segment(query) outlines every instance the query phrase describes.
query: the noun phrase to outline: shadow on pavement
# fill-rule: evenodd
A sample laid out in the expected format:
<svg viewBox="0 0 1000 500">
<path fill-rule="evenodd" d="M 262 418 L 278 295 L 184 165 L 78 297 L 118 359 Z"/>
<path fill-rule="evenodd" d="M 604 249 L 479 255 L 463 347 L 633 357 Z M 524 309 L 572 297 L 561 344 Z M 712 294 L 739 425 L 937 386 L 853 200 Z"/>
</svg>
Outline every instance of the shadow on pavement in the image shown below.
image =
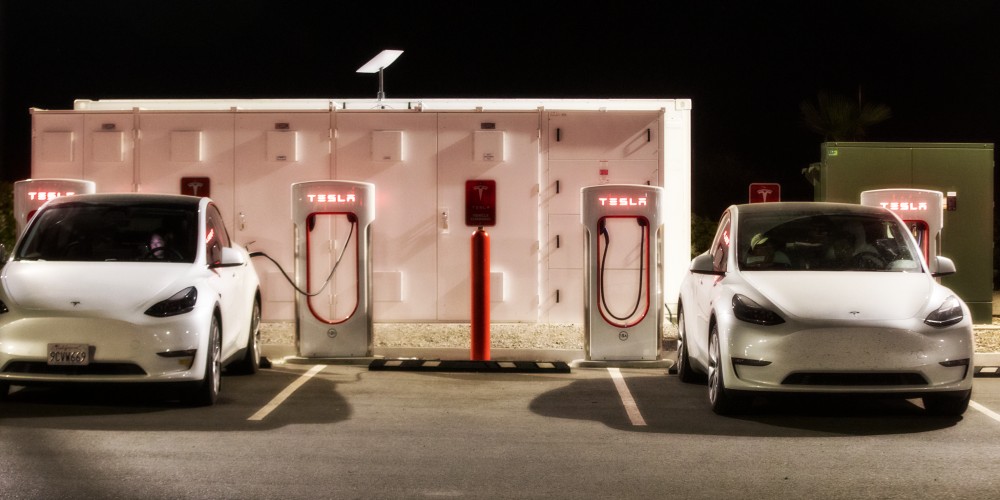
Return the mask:
<svg viewBox="0 0 1000 500">
<path fill-rule="evenodd" d="M 263 421 L 248 421 L 249 417 L 266 405 L 303 373 L 296 370 L 274 369 L 264 370 L 253 376 L 224 375 L 222 381 L 222 388 L 215 406 L 191 407 L 180 401 L 178 388 L 163 384 L 84 384 L 26 387 L 11 393 L 6 400 L 0 402 L 0 425 L 7 427 L 72 429 L 76 430 L 229 431 L 268 430 L 291 424 L 333 423 L 349 419 L 351 412 L 348 402 L 336 391 L 336 383 L 317 376 L 309 380 Z M 313 401 L 318 398 L 324 399 L 323 411 L 306 411 L 294 402 L 298 399 Z"/>
<path fill-rule="evenodd" d="M 748 412 L 735 416 L 720 416 L 713 413 L 708 405 L 706 386 L 682 383 L 676 376 L 644 376 L 626 376 L 628 387 L 647 425 L 643 426 L 632 425 L 611 379 L 591 379 L 575 381 L 567 386 L 538 396 L 529 406 L 532 411 L 543 416 L 601 422 L 610 427 L 627 431 L 714 436 L 810 437 L 825 436 L 859 436 L 922 433 L 952 427 L 963 419 L 930 416 L 919 406 L 907 400 L 849 396 L 810 395 L 757 398 Z"/>
</svg>

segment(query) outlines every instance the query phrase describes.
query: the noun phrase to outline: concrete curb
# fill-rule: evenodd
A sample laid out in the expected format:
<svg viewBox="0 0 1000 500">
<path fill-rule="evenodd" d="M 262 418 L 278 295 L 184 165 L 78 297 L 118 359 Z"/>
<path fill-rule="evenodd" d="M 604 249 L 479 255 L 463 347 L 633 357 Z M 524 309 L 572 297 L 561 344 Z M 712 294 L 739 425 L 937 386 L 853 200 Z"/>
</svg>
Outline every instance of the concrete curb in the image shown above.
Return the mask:
<svg viewBox="0 0 1000 500">
<path fill-rule="evenodd" d="M 996 376 L 996 374 L 1000 373 L 1000 353 L 996 352 L 991 353 L 975 353 L 973 362 L 977 377 L 979 374 Z"/>
<path fill-rule="evenodd" d="M 300 358 L 294 346 L 285 344 L 265 344 L 261 346 L 263 355 L 273 362 L 284 360 L 297 364 L 357 364 L 383 358 L 400 359 L 455 360 L 469 360 L 470 352 L 468 348 L 420 348 L 398 347 L 374 347 L 373 357 L 346 358 Z M 500 349 L 491 349 L 491 361 L 537 361 L 564 362 L 575 368 L 603 368 L 607 367 L 669 369 L 674 364 L 672 351 L 663 351 L 663 359 L 646 361 L 609 361 L 587 360 L 585 351 L 581 349 Z"/>
</svg>

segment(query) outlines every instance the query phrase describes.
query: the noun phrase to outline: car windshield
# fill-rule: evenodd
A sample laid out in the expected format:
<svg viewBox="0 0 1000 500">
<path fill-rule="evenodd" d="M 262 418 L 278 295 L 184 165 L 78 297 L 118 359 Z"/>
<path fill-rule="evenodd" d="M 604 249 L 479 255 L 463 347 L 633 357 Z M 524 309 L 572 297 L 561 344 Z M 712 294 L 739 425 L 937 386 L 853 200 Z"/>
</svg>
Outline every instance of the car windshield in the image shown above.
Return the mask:
<svg viewBox="0 0 1000 500">
<path fill-rule="evenodd" d="M 824 214 L 789 211 L 757 214 L 741 214 L 738 231 L 738 264 L 741 270 L 801 270 L 922 272 L 917 251 L 903 226 L 890 215 L 842 213 Z"/>
<path fill-rule="evenodd" d="M 78 202 L 60 204 L 41 211 L 24 236 L 23 242 L 18 249 L 16 258 L 22 260 L 75 261 L 113 261 L 194 262 L 196 251 L 196 239 L 198 223 L 197 212 L 192 208 L 169 204 L 135 204 Z"/>
</svg>

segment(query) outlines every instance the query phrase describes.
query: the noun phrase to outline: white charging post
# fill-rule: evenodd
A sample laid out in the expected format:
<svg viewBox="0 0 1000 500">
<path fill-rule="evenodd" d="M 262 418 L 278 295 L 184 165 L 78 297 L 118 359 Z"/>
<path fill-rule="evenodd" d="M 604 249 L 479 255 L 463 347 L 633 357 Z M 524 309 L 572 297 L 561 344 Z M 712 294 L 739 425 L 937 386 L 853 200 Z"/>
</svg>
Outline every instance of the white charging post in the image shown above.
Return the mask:
<svg viewBox="0 0 1000 500">
<path fill-rule="evenodd" d="M 92 181 L 76 179 L 50 178 L 20 180 L 14 183 L 14 197 L 13 201 L 16 230 L 18 236 L 22 233 L 36 211 L 49 200 L 64 196 L 76 194 L 91 194 L 96 192 L 96 184 Z"/>
<path fill-rule="evenodd" d="M 885 189 L 865 191 L 861 193 L 861 204 L 867 206 L 873 206 L 886 208 L 895 213 L 906 223 L 915 238 L 927 264 L 932 267 L 931 271 L 937 271 L 933 268 L 936 264 L 935 258 L 939 255 L 941 247 L 941 235 L 944 223 L 945 195 L 938 191 L 903 188 L 899 189 Z"/>
<path fill-rule="evenodd" d="M 324 180 L 292 184 L 292 212 L 295 236 L 295 259 L 296 309 L 296 343 L 299 357 L 354 357 L 371 356 L 373 347 L 371 240 L 371 223 L 375 217 L 375 193 L 373 184 L 360 182 Z"/>
<path fill-rule="evenodd" d="M 661 353 L 664 304 L 662 294 L 663 187 L 645 185 L 606 184 L 581 188 L 581 221 L 584 226 L 585 241 L 584 320 L 585 347 L 588 360 L 657 360 Z"/>
</svg>

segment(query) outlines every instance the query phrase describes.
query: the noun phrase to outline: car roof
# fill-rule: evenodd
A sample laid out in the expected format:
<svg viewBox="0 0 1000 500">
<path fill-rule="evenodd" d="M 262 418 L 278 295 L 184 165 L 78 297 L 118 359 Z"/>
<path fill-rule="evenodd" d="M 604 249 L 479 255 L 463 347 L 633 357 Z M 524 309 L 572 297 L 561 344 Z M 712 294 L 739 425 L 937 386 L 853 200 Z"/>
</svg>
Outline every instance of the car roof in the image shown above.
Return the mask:
<svg viewBox="0 0 1000 500">
<path fill-rule="evenodd" d="M 772 202 L 768 203 L 743 204 L 730 206 L 730 210 L 737 214 L 761 214 L 787 212 L 825 214 L 839 214 L 880 215 L 891 214 L 890 210 L 880 207 L 865 206 L 858 204 L 831 202 Z"/>
<path fill-rule="evenodd" d="M 204 198 L 192 196 L 171 194 L 129 193 L 112 193 L 108 194 L 81 194 L 61 197 L 48 202 L 51 206 L 72 203 L 90 203 L 127 206 L 134 205 L 169 205 L 181 208 L 198 209 Z"/>
</svg>

